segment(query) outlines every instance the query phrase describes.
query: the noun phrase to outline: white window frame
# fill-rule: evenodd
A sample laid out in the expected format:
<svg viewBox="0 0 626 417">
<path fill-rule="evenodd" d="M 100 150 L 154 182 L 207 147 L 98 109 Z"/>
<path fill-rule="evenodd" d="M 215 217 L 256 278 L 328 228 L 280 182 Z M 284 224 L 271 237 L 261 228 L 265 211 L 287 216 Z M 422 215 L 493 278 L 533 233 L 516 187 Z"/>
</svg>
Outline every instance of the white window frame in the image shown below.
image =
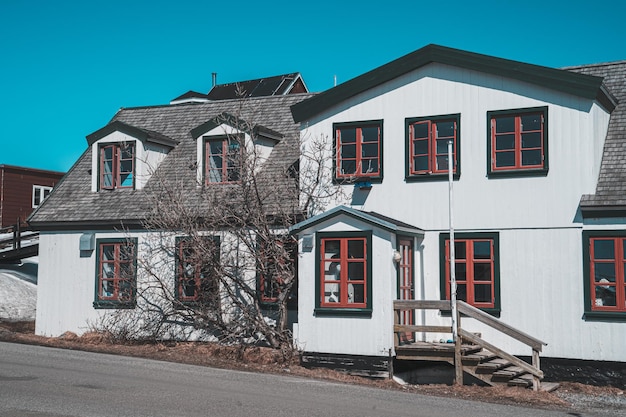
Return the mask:
<svg viewBox="0 0 626 417">
<path fill-rule="evenodd" d="M 51 191 L 52 191 L 53 187 L 49 186 L 37 185 L 33 185 L 32 200 L 32 208 L 37 208 L 47 198 Z M 37 198 L 37 196 L 40 201 L 36 202 Z"/>
</svg>

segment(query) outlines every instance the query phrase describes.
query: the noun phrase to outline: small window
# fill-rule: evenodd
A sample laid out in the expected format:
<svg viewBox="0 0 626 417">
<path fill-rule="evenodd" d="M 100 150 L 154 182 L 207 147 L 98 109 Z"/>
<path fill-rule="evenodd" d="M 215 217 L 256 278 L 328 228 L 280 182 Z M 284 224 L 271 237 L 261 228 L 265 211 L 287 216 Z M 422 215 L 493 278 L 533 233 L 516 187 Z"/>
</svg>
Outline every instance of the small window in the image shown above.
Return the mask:
<svg viewBox="0 0 626 417">
<path fill-rule="evenodd" d="M 134 308 L 136 301 L 136 255 L 137 239 L 98 239 L 97 244 L 97 274 L 95 308 Z"/>
<path fill-rule="evenodd" d="M 243 138 L 239 136 L 229 136 L 227 137 L 209 137 L 205 138 L 205 160 L 204 175 L 206 184 L 234 183 L 240 181 L 241 173 L 241 165 L 243 161 Z"/>
<path fill-rule="evenodd" d="M 99 190 L 110 190 L 118 188 L 134 188 L 135 166 L 135 144 L 126 142 L 124 143 L 107 144 L 100 146 L 100 161 L 99 168 L 100 172 L 99 179 Z"/>
<path fill-rule="evenodd" d="M 218 277 L 220 257 L 220 239 L 216 236 L 204 237 L 199 239 L 181 238 L 176 238 L 176 299 L 183 303 L 197 303 L 216 308 L 219 304 L 219 281 Z"/>
<path fill-rule="evenodd" d="M 499 273 L 499 256 L 498 233 L 482 233 L 470 234 L 460 233 L 455 236 L 455 275 L 457 286 L 457 299 L 465 302 L 492 314 L 499 314 L 500 310 L 499 291 L 500 282 Z M 441 267 L 442 299 L 451 299 L 450 276 L 450 241 L 449 234 L 442 234 L 440 243 L 442 247 Z"/>
<path fill-rule="evenodd" d="M 259 244 L 259 263 L 257 271 L 257 277 L 259 293 L 261 303 L 270 305 L 278 302 L 278 298 L 283 287 L 285 273 L 294 279 L 291 287 L 291 291 L 288 295 L 287 302 L 288 307 L 297 307 L 297 249 L 297 242 L 290 236 L 275 236 L 272 242 L 265 242 L 261 241 Z"/>
<path fill-rule="evenodd" d="M 619 319 L 626 320 L 626 279 L 625 275 L 626 265 L 626 232 L 583 232 L 585 252 L 585 318 L 594 318 Z"/>
<path fill-rule="evenodd" d="M 406 177 L 409 181 L 434 179 L 438 177 L 443 179 L 447 178 L 448 170 L 448 141 L 453 143 L 453 171 L 455 178 L 459 178 L 460 170 L 459 164 L 460 134 L 460 115 L 452 115 L 420 118 L 406 119 L 407 151 L 407 162 Z"/>
<path fill-rule="evenodd" d="M 33 185 L 32 204 L 32 208 L 36 208 L 47 198 L 51 191 L 52 191 L 53 187 L 37 185 Z"/>
<path fill-rule="evenodd" d="M 346 232 L 344 233 L 318 233 L 318 262 L 317 273 L 318 279 L 317 312 L 330 311 L 371 311 L 371 232 Z"/>
<path fill-rule="evenodd" d="M 488 168 L 489 175 L 506 174 L 546 175 L 548 170 L 547 112 L 547 107 L 539 108 L 488 112 L 489 133 L 488 148 L 490 162 Z"/>
<path fill-rule="evenodd" d="M 334 129 L 335 156 L 334 161 L 334 173 L 335 180 L 359 179 L 382 180 L 382 120 L 376 121 L 335 124 Z"/>
</svg>

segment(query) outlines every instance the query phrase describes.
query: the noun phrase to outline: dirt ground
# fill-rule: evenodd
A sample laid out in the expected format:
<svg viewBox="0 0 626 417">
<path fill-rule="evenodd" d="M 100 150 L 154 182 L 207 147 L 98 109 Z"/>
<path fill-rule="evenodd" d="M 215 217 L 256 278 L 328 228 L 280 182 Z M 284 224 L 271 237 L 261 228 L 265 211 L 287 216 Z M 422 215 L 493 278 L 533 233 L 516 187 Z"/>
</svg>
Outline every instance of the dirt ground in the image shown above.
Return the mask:
<svg viewBox="0 0 626 417">
<path fill-rule="evenodd" d="M 327 369 L 308 369 L 300 366 L 297 356 L 286 361 L 279 352 L 270 348 L 224 346 L 211 343 L 183 342 L 120 344 L 112 342 L 100 333 L 88 333 L 80 337 L 69 332 L 61 336 L 52 338 L 34 335 L 34 322 L 14 322 L 0 321 L 0 341 L 38 345 L 51 347 L 146 358 L 158 360 L 229 369 L 292 375 L 333 381 L 343 383 L 366 385 L 386 389 L 400 390 L 428 395 L 460 398 L 478 401 L 550 409 L 558 409 L 577 415 L 576 411 L 599 412 L 603 415 L 626 415 L 626 393 L 618 388 L 610 387 L 599 387 L 568 382 L 561 383 L 559 389 L 551 393 L 512 387 L 493 387 L 434 385 L 418 385 L 402 386 L 389 379 L 377 380 L 353 376 Z"/>
</svg>

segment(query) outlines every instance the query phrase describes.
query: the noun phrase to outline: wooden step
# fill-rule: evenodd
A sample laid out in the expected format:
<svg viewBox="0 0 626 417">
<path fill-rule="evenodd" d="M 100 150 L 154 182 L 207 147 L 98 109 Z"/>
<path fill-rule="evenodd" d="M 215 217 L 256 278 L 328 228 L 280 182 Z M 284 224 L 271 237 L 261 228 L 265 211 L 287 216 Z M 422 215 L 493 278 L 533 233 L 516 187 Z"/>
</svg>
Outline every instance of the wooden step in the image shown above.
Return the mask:
<svg viewBox="0 0 626 417">
<path fill-rule="evenodd" d="M 519 376 L 526 373 L 525 369 L 515 366 L 508 366 L 508 367 L 500 369 L 494 372 L 492 376 L 492 381 L 497 382 L 507 382 L 518 377 Z"/>
<path fill-rule="evenodd" d="M 487 362 L 497 358 L 497 356 L 491 352 L 484 349 L 480 351 L 472 354 L 466 355 L 462 357 L 462 361 L 463 365 L 470 366 L 475 366 L 481 363 Z"/>
<path fill-rule="evenodd" d="M 513 386 L 525 388 L 531 387 L 533 383 L 532 378 L 532 376 L 530 379 L 524 378 L 525 374 L 520 377 L 514 378 L 508 381 L 507 384 L 509 386 Z"/>
<path fill-rule="evenodd" d="M 496 358 L 482 363 L 478 364 L 476 371 L 478 373 L 489 374 L 511 365 L 510 362 L 504 359 L 497 357 Z"/>
</svg>

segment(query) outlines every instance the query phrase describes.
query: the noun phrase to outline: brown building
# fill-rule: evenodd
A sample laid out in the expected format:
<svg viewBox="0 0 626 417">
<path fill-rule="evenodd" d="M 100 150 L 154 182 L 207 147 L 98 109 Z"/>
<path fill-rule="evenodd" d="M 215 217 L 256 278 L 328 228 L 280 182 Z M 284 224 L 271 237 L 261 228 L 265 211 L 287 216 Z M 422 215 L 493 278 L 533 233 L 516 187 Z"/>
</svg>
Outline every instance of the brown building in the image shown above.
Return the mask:
<svg viewBox="0 0 626 417">
<path fill-rule="evenodd" d="M 18 219 L 23 223 L 34 209 L 39 206 L 52 190 L 65 173 L 0 164 L 0 228 L 16 224 Z"/>
</svg>

